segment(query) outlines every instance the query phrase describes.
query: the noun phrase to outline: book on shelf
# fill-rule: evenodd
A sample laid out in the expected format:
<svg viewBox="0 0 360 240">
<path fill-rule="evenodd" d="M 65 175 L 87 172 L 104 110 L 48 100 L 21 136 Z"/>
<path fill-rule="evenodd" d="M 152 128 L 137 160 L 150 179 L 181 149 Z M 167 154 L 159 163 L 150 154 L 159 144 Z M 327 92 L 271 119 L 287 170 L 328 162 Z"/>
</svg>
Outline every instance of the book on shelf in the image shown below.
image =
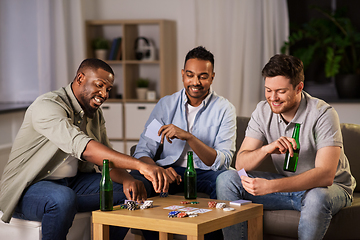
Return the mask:
<svg viewBox="0 0 360 240">
<path fill-rule="evenodd" d="M 119 37 L 114 39 L 113 39 L 110 52 L 109 56 L 109 60 L 119 60 L 118 55 L 122 53 L 119 53 L 119 49 L 121 49 L 121 37 Z"/>
<path fill-rule="evenodd" d="M 251 203 L 253 201 L 247 200 L 239 199 L 241 200 L 232 201 L 231 200 L 230 205 L 235 205 L 239 206 Z"/>
<path fill-rule="evenodd" d="M 121 60 L 122 58 L 122 50 L 121 43 L 122 39 L 120 36 L 118 39 L 118 48 L 117 53 L 115 59 L 116 60 Z"/>
</svg>

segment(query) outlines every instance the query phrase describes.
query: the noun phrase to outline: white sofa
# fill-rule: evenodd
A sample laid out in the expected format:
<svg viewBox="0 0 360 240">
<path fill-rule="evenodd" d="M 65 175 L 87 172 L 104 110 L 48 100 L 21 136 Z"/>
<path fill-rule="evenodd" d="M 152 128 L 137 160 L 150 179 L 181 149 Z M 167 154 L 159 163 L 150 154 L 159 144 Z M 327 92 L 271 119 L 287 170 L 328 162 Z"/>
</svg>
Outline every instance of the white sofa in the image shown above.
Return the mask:
<svg viewBox="0 0 360 240">
<path fill-rule="evenodd" d="M 10 223 L 5 223 L 0 220 L 0 227 L 1 239 L 22 240 L 42 240 L 41 227 L 41 222 L 24 220 L 12 218 Z M 67 236 L 67 240 L 91 240 L 91 212 L 77 213 Z M 4 168 L 8 160 L 8 157 L 10 152 L 10 148 L 6 148 L 4 149 L 0 149 L 0 178 Z M 0 210 L 0 219 L 3 213 Z"/>
</svg>

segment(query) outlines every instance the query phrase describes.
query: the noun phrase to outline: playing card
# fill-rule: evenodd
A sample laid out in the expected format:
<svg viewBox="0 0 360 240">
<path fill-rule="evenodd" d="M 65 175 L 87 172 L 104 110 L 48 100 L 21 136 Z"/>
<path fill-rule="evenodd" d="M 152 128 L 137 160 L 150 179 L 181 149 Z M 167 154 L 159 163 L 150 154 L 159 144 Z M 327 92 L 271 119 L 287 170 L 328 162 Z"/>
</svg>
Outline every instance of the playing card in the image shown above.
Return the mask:
<svg viewBox="0 0 360 240">
<path fill-rule="evenodd" d="M 184 208 L 184 206 L 172 205 L 173 206 L 166 207 L 163 209 L 176 210 L 182 208 Z"/>
<path fill-rule="evenodd" d="M 193 211 L 198 209 L 199 208 L 189 207 L 185 207 L 178 210 L 181 211 L 187 211 L 188 212 Z"/>
<path fill-rule="evenodd" d="M 248 178 L 248 176 L 245 170 L 244 169 L 243 167 L 242 169 L 238 171 L 238 173 L 241 179 L 242 176 L 247 176 Z"/>
<path fill-rule="evenodd" d="M 192 212 L 195 213 L 205 213 L 213 210 L 211 209 L 199 209 Z"/>
</svg>

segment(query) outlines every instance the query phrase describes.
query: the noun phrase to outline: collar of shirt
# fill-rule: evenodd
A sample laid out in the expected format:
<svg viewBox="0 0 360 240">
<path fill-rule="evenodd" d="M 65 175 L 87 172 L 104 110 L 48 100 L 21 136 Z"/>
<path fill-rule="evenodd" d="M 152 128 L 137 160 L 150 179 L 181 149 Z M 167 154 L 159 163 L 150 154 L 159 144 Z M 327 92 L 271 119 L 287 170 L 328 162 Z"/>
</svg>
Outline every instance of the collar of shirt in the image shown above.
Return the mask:
<svg viewBox="0 0 360 240">
<path fill-rule="evenodd" d="M 205 99 L 202 102 L 204 107 L 208 105 L 206 104 L 208 104 L 210 100 L 212 95 L 213 95 L 214 91 L 210 89 L 209 88 L 209 92 Z M 184 106 L 188 101 L 188 98 L 186 94 L 185 87 L 182 91 L 182 96 Z"/>
<path fill-rule="evenodd" d="M 71 85 L 73 83 L 71 83 L 67 86 L 66 86 L 65 90 L 67 94 L 68 95 L 72 105 L 75 113 L 81 117 L 79 118 L 83 119 L 84 115 L 84 112 L 76 98 L 72 90 Z"/>
</svg>

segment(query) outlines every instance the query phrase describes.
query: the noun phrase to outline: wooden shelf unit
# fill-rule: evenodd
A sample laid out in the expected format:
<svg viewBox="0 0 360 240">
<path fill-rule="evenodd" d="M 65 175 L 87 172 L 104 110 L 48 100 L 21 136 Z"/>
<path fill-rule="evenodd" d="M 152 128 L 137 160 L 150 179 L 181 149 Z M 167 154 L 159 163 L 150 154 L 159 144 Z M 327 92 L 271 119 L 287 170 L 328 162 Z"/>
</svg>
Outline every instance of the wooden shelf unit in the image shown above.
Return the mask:
<svg viewBox="0 0 360 240">
<path fill-rule="evenodd" d="M 122 127 L 121 135 L 109 137 L 112 143 L 117 146 L 118 150 L 127 153 L 132 145 L 138 141 L 140 134 L 135 138 L 129 138 L 125 135 L 133 130 L 137 134 L 143 127 L 148 117 L 149 111 L 160 98 L 172 94 L 177 91 L 177 77 L 178 71 L 176 62 L 177 58 L 176 43 L 176 21 L 159 19 L 142 19 L 138 20 L 89 20 L 85 22 L 86 28 L 86 53 L 88 58 L 94 57 L 94 51 L 91 44 L 94 39 L 100 37 L 107 39 L 111 43 L 114 38 L 121 37 L 122 56 L 121 60 L 105 60 L 113 68 L 115 75 L 115 84 L 117 88 L 117 95 L 121 94 L 122 99 L 109 99 L 103 106 L 108 133 L 116 130 L 116 128 Z M 157 57 L 155 61 L 139 60 L 136 59 L 135 50 L 135 45 L 137 37 L 145 37 L 154 44 L 157 51 Z M 149 90 L 156 91 L 156 100 L 138 100 L 136 96 L 136 82 L 139 77 L 145 78 L 149 78 L 150 82 Z M 142 106 L 147 106 L 146 115 L 145 113 L 140 122 L 138 118 L 129 123 L 129 110 L 131 104 L 138 104 Z M 121 113 L 112 113 L 112 109 L 121 110 Z M 139 112 L 131 113 L 130 115 L 138 116 Z M 116 108 L 113 103 L 122 105 Z M 140 126 L 134 126 L 135 123 Z M 125 109 L 128 105 L 128 110 Z"/>
</svg>

